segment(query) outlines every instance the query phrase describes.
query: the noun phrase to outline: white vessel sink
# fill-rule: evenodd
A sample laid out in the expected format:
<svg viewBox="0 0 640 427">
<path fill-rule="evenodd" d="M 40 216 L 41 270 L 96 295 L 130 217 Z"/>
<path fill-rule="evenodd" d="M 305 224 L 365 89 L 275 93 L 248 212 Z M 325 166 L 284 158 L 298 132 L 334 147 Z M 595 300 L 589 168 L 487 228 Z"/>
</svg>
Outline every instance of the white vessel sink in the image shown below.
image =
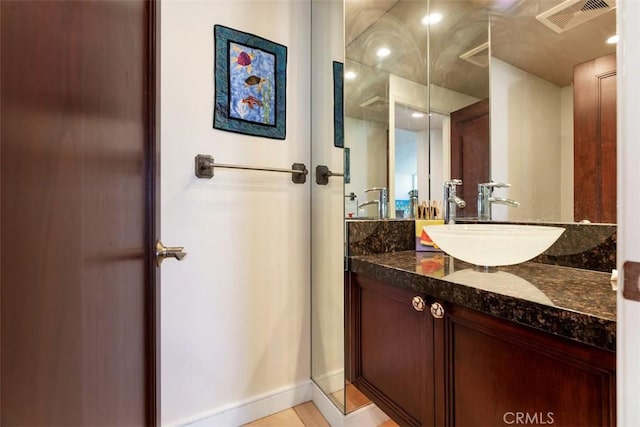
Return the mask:
<svg viewBox="0 0 640 427">
<path fill-rule="evenodd" d="M 478 266 L 491 267 L 517 264 L 530 260 L 548 249 L 560 236 L 564 232 L 564 228 L 560 227 L 482 223 L 484 224 L 462 224 L 432 225 L 424 226 L 423 229 L 437 246 L 450 256 Z"/>
</svg>

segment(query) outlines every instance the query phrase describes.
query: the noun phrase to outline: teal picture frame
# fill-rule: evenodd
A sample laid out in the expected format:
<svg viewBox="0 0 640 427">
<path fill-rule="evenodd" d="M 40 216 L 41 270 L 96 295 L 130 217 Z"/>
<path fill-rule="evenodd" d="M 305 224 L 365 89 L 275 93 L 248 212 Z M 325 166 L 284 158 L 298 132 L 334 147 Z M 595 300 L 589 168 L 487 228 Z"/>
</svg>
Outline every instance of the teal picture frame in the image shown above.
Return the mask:
<svg viewBox="0 0 640 427">
<path fill-rule="evenodd" d="M 344 148 L 344 64 L 340 62 L 334 61 L 333 64 L 333 86 L 334 108 L 334 147 Z"/>
<path fill-rule="evenodd" d="M 255 35 L 220 25 L 214 25 L 214 43 L 215 47 L 214 68 L 214 79 L 215 87 L 213 128 L 243 134 L 282 140 L 286 138 L 286 99 L 287 47 Z"/>
</svg>

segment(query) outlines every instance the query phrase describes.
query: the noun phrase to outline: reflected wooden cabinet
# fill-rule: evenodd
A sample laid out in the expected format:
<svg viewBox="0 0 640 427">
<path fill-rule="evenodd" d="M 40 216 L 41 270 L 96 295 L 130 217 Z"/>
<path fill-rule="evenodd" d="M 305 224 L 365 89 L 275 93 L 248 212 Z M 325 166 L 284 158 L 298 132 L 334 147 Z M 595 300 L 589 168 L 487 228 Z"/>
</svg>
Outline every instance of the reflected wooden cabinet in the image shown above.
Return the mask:
<svg viewBox="0 0 640 427">
<path fill-rule="evenodd" d="M 616 54 L 611 54 L 575 66 L 574 73 L 574 221 L 588 220 L 597 223 L 616 223 L 616 148 L 617 144 L 616 115 Z"/>
<path fill-rule="evenodd" d="M 433 298 L 355 274 L 350 277 L 350 308 L 352 365 L 351 380 L 373 401 L 400 425 L 475 426 L 492 425 L 615 426 L 615 354 L 568 340 L 452 304 L 446 304 L 443 318 L 435 318 L 429 311 Z M 417 311 L 412 301 L 416 295 L 425 301 L 424 311 Z"/>
</svg>

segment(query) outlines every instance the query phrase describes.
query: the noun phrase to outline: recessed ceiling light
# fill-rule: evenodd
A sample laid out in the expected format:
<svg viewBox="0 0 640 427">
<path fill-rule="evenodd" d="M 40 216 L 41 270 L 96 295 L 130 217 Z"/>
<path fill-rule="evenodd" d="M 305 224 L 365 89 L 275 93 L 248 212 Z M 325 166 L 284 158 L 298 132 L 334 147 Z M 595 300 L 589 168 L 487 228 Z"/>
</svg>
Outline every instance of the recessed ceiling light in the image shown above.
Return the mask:
<svg viewBox="0 0 640 427">
<path fill-rule="evenodd" d="M 377 52 L 377 56 L 381 58 L 383 58 L 389 56 L 391 52 L 390 49 L 389 49 L 385 47 L 381 47 Z"/>
<path fill-rule="evenodd" d="M 616 44 L 618 41 L 618 35 L 614 35 L 610 37 L 609 37 L 606 42 L 608 44 Z"/>
<path fill-rule="evenodd" d="M 353 71 L 348 71 L 344 73 L 344 78 L 348 80 L 352 80 L 356 78 L 357 76 L 357 74 Z"/>
<path fill-rule="evenodd" d="M 434 12 L 424 16 L 422 20 L 422 24 L 426 26 L 438 23 L 439 22 L 443 19 L 443 15 L 438 12 Z"/>
<path fill-rule="evenodd" d="M 412 115 L 413 118 L 421 118 L 425 116 L 425 114 L 420 112 L 413 112 Z"/>
</svg>

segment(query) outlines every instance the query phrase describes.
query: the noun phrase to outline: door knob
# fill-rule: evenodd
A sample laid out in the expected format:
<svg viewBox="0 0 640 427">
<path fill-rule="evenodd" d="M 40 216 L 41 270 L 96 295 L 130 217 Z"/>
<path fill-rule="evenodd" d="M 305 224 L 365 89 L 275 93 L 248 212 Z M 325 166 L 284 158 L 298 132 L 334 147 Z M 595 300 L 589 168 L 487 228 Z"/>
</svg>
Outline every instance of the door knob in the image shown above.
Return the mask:
<svg viewBox="0 0 640 427">
<path fill-rule="evenodd" d="M 179 261 L 186 257 L 187 253 L 183 251 L 185 247 L 165 247 L 160 240 L 157 240 L 156 245 L 156 262 L 157 266 L 160 266 L 163 260 L 167 258 L 174 258 Z"/>
<path fill-rule="evenodd" d="M 436 302 L 435 302 L 430 306 L 430 311 L 433 317 L 439 319 L 444 317 L 445 312 L 444 308 L 440 303 Z"/>
<path fill-rule="evenodd" d="M 425 307 L 425 302 L 423 298 L 419 296 L 414 296 L 412 299 L 412 305 L 415 310 L 420 312 L 424 311 Z"/>
</svg>

